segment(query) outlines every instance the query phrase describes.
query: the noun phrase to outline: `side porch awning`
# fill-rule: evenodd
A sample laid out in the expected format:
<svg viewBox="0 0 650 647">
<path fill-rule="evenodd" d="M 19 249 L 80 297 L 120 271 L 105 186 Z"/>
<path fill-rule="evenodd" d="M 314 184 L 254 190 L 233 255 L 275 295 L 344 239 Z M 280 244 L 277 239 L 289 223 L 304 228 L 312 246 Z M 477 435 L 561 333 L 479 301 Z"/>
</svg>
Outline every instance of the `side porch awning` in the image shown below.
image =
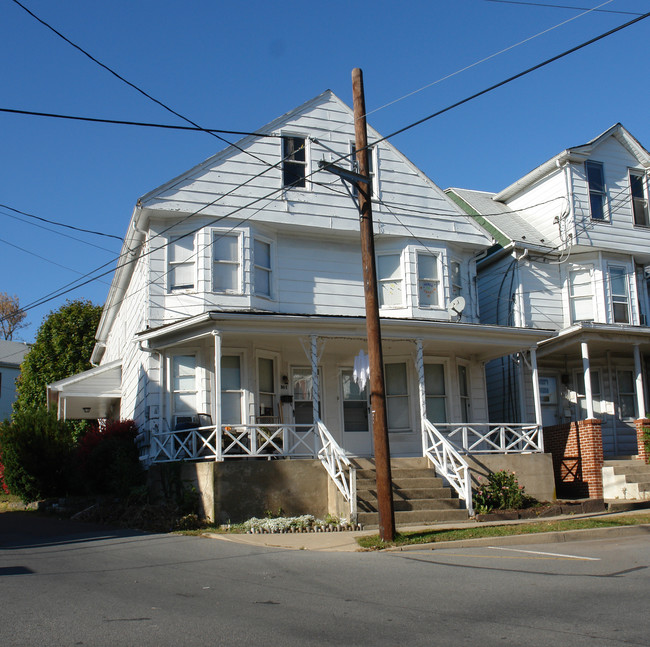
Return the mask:
<svg viewBox="0 0 650 647">
<path fill-rule="evenodd" d="M 122 371 L 121 360 L 116 360 L 53 383 L 47 386 L 47 394 L 48 408 L 56 407 L 58 418 L 63 419 L 95 419 L 111 417 L 119 417 L 120 409 Z"/>
</svg>

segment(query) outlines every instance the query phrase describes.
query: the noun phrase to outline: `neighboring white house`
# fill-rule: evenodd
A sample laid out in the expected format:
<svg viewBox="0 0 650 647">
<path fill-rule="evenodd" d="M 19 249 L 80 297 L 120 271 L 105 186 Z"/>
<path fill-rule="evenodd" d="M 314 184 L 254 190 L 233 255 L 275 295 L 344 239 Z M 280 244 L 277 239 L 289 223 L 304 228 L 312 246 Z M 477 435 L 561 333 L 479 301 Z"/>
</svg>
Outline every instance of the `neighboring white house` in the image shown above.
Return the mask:
<svg viewBox="0 0 650 647">
<path fill-rule="evenodd" d="M 554 338 L 540 342 L 537 353 L 544 424 L 552 425 L 590 418 L 602 419 L 603 450 L 606 456 L 636 455 L 637 441 L 634 420 L 645 417 L 648 405 L 647 359 L 650 349 L 648 274 L 650 267 L 650 215 L 648 205 L 649 152 L 619 123 L 586 144 L 565 150 L 497 194 L 461 189 L 450 189 L 446 192 L 468 213 L 474 215 L 497 244 L 478 264 L 481 322 L 496 324 L 557 330 Z M 491 415 L 500 420 L 528 419 L 534 402 L 524 377 L 529 372 L 525 362 L 517 357 L 491 363 L 488 369 L 490 392 Z"/>
<path fill-rule="evenodd" d="M 16 380 L 20 374 L 20 366 L 25 356 L 29 350 L 29 345 L 23 342 L 17 342 L 4 340 L 0 340 L 0 421 L 9 418 L 12 413 L 12 406 L 17 394 L 16 389 Z"/>
<path fill-rule="evenodd" d="M 92 370 L 49 386 L 62 415 L 88 419 L 117 414 L 140 425 L 142 458 L 147 464 L 184 459 L 224 459 L 256 456 L 320 457 L 334 479 L 353 457 L 374 455 L 368 387 L 355 382 L 355 361 L 367 347 L 358 213 L 354 191 L 334 175 L 318 169 L 321 160 L 352 169 L 354 126 L 352 110 L 329 90 L 247 137 L 138 200 L 98 329 Z M 533 346 L 550 336 L 549 332 L 479 324 L 475 257 L 491 243 L 489 236 L 412 163 L 373 130 L 369 129 L 376 253 L 391 452 L 393 456 L 433 456 L 451 438 L 459 449 L 541 451 L 535 413 L 514 431 L 489 425 L 484 362 Z M 458 296 L 466 304 L 460 315 L 447 307 Z"/>
</svg>

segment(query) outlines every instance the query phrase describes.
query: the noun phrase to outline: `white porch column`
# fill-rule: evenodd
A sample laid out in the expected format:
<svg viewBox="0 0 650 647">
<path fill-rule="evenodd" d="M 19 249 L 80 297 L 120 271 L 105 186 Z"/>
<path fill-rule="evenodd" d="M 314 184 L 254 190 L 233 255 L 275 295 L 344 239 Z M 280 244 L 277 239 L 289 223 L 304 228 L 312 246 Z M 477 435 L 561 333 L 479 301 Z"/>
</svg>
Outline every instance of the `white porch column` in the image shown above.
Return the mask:
<svg viewBox="0 0 650 647">
<path fill-rule="evenodd" d="M 221 399 L 221 365 L 222 339 L 219 331 L 212 331 L 214 342 L 214 390 L 212 400 L 213 403 L 212 408 L 213 409 L 212 416 L 216 431 L 216 448 L 215 461 L 223 461 L 222 448 Z"/>
<path fill-rule="evenodd" d="M 642 370 L 640 349 L 638 344 L 634 344 L 634 361 L 636 378 L 635 382 L 638 407 L 638 418 L 642 418 L 646 417 L 646 409 L 644 393 L 643 374 Z"/>
<path fill-rule="evenodd" d="M 416 366 L 418 377 L 418 387 L 420 411 L 421 436 L 423 456 L 425 456 L 427 447 L 426 436 L 426 431 L 424 422 L 426 418 L 426 394 L 423 355 L 423 343 L 421 339 L 416 339 Z"/>
<path fill-rule="evenodd" d="M 319 390 L 318 367 L 318 339 L 316 335 L 310 335 L 310 355 L 312 374 L 312 392 L 313 414 L 314 425 L 318 419 L 319 421 Z"/>
<path fill-rule="evenodd" d="M 543 423 L 542 414 L 539 381 L 539 375 L 536 356 L 536 347 L 530 347 L 530 356 L 532 372 L 532 381 L 534 401 L 536 424 L 541 427 Z"/>
<path fill-rule="evenodd" d="M 587 342 L 581 342 L 581 348 L 583 367 L 584 378 L 585 394 L 587 413 L 587 419 L 594 419 L 593 401 L 592 388 L 590 372 L 590 365 L 588 347 Z"/>
</svg>

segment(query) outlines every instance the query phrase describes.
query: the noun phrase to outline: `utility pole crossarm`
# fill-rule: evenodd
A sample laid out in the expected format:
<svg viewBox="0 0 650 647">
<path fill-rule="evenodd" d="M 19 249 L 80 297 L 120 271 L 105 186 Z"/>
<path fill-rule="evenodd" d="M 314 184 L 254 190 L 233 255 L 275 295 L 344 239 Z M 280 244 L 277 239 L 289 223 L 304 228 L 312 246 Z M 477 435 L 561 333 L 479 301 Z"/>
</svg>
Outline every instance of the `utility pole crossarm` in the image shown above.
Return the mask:
<svg viewBox="0 0 650 647">
<path fill-rule="evenodd" d="M 326 171 L 338 176 L 355 184 L 363 183 L 368 186 L 368 192 L 372 193 L 372 183 L 370 178 L 354 171 L 335 165 L 324 160 L 320 160 L 318 164 L 320 170 Z"/>
</svg>

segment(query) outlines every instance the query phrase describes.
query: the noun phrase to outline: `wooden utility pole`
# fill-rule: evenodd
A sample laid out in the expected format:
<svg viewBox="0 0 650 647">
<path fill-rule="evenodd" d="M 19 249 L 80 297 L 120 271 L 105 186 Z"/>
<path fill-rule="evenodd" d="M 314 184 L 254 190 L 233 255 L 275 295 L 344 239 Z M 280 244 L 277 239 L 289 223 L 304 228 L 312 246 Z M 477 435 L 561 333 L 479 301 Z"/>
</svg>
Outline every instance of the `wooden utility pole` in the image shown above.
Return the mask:
<svg viewBox="0 0 650 647">
<path fill-rule="evenodd" d="M 362 257 L 370 377 L 369 382 L 371 394 L 370 401 L 372 416 L 380 538 L 385 541 L 393 541 L 395 537 L 395 527 L 386 405 L 381 337 L 379 314 L 374 243 L 374 234 L 371 203 L 371 182 L 358 182 L 358 194 Z M 369 178 L 366 115 L 362 71 L 356 67 L 352 72 L 356 156 L 359 175 Z"/>
</svg>

